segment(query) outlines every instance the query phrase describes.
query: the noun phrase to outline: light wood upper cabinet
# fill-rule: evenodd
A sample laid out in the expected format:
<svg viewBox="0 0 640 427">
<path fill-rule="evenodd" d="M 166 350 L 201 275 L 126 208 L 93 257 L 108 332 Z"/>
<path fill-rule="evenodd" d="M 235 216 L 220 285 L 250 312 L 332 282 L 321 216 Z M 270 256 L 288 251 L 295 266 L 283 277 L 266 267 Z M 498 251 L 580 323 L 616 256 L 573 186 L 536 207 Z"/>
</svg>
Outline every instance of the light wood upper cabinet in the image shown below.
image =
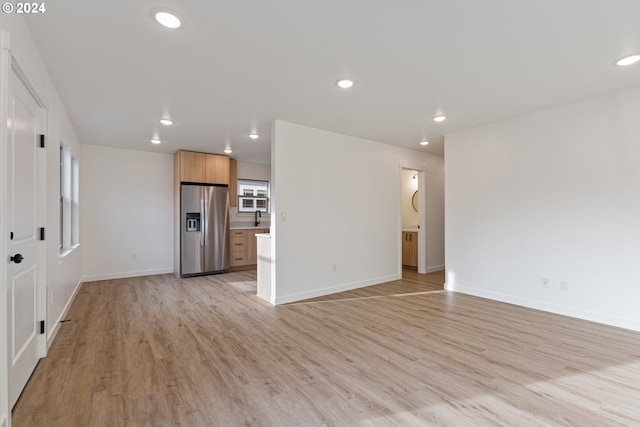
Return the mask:
<svg viewBox="0 0 640 427">
<path fill-rule="evenodd" d="M 179 160 L 177 164 L 179 168 L 179 176 L 181 182 L 187 182 L 204 183 L 206 178 L 206 172 L 204 159 L 202 153 L 183 151 L 178 151 L 176 154 Z"/>
<path fill-rule="evenodd" d="M 230 159 L 230 176 L 229 189 L 230 207 L 237 207 L 238 200 L 237 193 L 237 160 L 233 159 Z"/>
<path fill-rule="evenodd" d="M 178 169 L 176 172 L 180 182 L 188 182 L 212 184 L 230 184 L 230 157 L 204 153 L 185 151 L 178 151 L 176 154 L 176 160 L 175 164 Z"/>
<path fill-rule="evenodd" d="M 217 184 L 229 184 L 230 161 L 229 157 L 209 154 L 205 154 L 205 161 L 206 183 Z"/>
</svg>

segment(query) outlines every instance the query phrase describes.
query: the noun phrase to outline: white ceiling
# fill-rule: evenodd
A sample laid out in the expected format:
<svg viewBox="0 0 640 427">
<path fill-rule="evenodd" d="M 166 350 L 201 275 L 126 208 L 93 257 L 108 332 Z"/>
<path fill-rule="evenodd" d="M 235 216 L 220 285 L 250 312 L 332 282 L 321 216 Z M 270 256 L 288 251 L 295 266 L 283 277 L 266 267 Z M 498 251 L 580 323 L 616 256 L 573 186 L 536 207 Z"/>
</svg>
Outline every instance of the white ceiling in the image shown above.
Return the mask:
<svg viewBox="0 0 640 427">
<path fill-rule="evenodd" d="M 46 13 L 25 18 L 83 143 L 170 153 L 183 149 L 220 153 L 229 144 L 238 160 L 263 163 L 270 162 L 270 128 L 274 118 L 442 155 L 444 134 L 497 120 L 633 86 L 640 85 L 640 65 L 624 68 L 613 67 L 612 62 L 626 54 L 640 52 L 639 0 L 442 0 L 327 0 L 319 1 L 291 0 L 112 0 L 108 1 L 67 0 L 46 3 Z M 187 21 L 186 29 L 167 30 L 151 20 L 151 9 L 160 6 L 178 11 Z M 334 82 L 341 78 L 352 78 L 357 84 L 348 91 L 338 89 Z M 436 114 L 445 113 L 449 120 L 438 125 L 430 119 Z M 176 125 L 164 128 L 157 120 L 167 115 Z M 156 147 L 148 142 L 156 135 L 166 142 Z M 255 142 L 247 137 L 254 129 L 263 136 Z M 424 136 L 432 142 L 427 148 L 417 145 Z"/>
</svg>

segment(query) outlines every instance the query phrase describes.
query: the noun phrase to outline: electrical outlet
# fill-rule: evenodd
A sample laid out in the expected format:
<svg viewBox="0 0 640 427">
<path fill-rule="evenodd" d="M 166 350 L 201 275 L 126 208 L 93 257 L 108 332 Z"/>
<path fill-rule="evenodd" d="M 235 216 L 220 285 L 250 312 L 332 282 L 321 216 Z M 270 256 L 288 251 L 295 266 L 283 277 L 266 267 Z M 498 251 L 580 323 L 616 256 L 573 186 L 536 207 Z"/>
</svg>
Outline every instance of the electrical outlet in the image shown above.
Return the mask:
<svg viewBox="0 0 640 427">
<path fill-rule="evenodd" d="M 541 286 L 544 288 L 549 288 L 550 284 L 550 282 L 548 278 L 542 278 L 541 281 Z"/>
<path fill-rule="evenodd" d="M 332 271 L 335 272 L 337 271 L 337 264 L 332 264 Z"/>
<path fill-rule="evenodd" d="M 569 288 L 568 283 L 567 281 L 560 281 L 560 290 L 566 292 L 568 292 Z"/>
<path fill-rule="evenodd" d="M 56 289 L 52 290 L 51 297 L 51 302 L 54 303 L 56 302 L 56 290 L 54 290 Z"/>
<path fill-rule="evenodd" d="M 135 260 L 137 259 L 137 255 L 136 253 L 132 253 L 131 256 L 131 260 Z"/>
</svg>

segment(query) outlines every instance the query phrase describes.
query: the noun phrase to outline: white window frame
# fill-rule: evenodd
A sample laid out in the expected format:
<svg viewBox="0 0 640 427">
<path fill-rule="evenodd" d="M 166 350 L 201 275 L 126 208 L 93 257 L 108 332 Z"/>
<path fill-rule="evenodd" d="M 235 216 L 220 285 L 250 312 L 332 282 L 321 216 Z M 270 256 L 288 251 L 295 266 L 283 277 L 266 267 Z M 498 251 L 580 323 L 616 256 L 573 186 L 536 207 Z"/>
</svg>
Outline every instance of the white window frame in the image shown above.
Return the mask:
<svg viewBox="0 0 640 427">
<path fill-rule="evenodd" d="M 270 213 L 269 192 L 269 182 L 267 181 L 260 180 L 238 179 L 237 192 L 238 190 L 238 213 L 254 213 L 255 211 L 259 211 L 263 213 Z M 258 204 L 262 204 L 265 206 L 258 206 Z"/>
<path fill-rule="evenodd" d="M 71 204 L 71 242 L 72 248 L 80 244 L 80 224 L 79 211 L 80 213 L 79 204 L 79 159 L 72 157 L 71 164 Z"/>
<path fill-rule="evenodd" d="M 64 236 L 65 232 L 64 217 L 65 208 L 64 207 L 65 202 L 64 198 L 65 176 L 66 178 L 65 167 L 65 152 L 62 143 L 59 148 L 59 187 L 58 185 L 59 193 L 59 207 L 58 211 L 59 215 L 59 226 L 58 245 L 61 252 L 64 248 Z"/>
<path fill-rule="evenodd" d="M 79 160 L 74 156 L 70 147 L 61 140 L 60 147 L 60 210 L 60 219 L 59 223 L 60 227 L 59 239 L 60 257 L 63 258 L 73 251 L 80 244 L 79 225 Z"/>
</svg>

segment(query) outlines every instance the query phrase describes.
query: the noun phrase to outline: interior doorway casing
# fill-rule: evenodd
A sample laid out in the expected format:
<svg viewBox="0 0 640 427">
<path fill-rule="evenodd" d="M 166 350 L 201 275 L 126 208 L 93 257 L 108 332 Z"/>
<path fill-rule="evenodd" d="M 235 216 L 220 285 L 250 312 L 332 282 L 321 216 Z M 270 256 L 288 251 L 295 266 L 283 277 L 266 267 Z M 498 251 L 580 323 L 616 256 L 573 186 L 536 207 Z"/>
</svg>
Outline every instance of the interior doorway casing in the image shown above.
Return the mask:
<svg viewBox="0 0 640 427">
<path fill-rule="evenodd" d="M 0 170 L 3 170 L 0 174 L 0 236 L 6 236 L 10 233 L 7 222 L 8 203 L 6 170 L 8 159 L 7 139 L 8 140 L 6 121 L 8 113 L 8 95 L 11 60 L 9 49 L 9 33 L 0 31 L 0 41 L 1 45 L 0 56 Z M 0 425 L 4 426 L 10 423 L 9 416 L 10 412 L 8 406 L 8 348 L 6 318 L 3 317 L 0 328 Z M 0 266 L 0 315 L 7 317 L 8 312 L 7 301 L 7 285 L 6 281 L 8 266 L 8 246 L 3 238 L 0 242 Z"/>
<path fill-rule="evenodd" d="M 402 249 L 401 240 L 403 224 L 402 217 L 402 170 L 408 170 L 417 172 L 418 186 L 417 198 L 418 202 L 418 273 L 426 274 L 427 270 L 427 244 L 426 209 L 426 171 L 423 166 L 406 164 L 400 163 L 398 171 L 399 190 L 398 207 L 398 234 L 400 241 L 398 257 L 398 270 L 401 275 L 402 269 Z"/>
</svg>

